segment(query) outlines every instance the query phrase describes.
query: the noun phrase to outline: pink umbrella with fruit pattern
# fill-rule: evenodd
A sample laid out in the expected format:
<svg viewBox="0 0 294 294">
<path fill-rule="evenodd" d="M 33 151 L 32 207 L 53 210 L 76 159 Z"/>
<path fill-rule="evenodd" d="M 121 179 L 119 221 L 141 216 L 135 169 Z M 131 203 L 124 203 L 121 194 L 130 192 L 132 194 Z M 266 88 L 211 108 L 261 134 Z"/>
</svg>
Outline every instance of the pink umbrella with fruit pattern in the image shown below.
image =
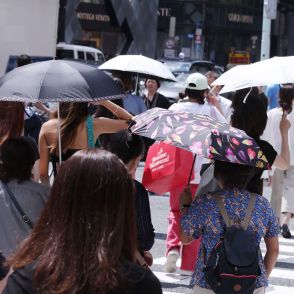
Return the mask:
<svg viewBox="0 0 294 294">
<path fill-rule="evenodd" d="M 247 165 L 264 169 L 270 169 L 270 165 L 257 143 L 243 131 L 233 127 L 228 124 L 219 122 L 215 119 L 205 115 L 201 115 L 183 112 L 177 112 L 158 108 L 154 108 L 133 117 L 135 124 L 130 127 L 130 132 L 139 135 L 147 137 L 155 140 L 160 141 L 188 150 L 199 156 L 214 160 L 220 160 L 234 163 Z"/>
</svg>

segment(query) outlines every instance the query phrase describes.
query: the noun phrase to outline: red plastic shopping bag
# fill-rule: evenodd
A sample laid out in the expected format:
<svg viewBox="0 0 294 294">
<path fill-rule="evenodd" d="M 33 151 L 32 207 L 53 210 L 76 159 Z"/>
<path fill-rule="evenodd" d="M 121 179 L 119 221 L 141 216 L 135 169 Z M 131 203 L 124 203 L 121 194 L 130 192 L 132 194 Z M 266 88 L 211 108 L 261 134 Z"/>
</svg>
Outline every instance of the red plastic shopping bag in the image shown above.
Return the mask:
<svg viewBox="0 0 294 294">
<path fill-rule="evenodd" d="M 191 152 L 185 150 L 162 142 L 157 142 L 150 147 L 146 158 L 142 183 L 147 189 L 158 194 L 163 194 L 172 190 L 178 187 L 187 185 L 193 164 L 193 160 L 194 156 Z M 191 181 L 194 177 L 194 172 L 192 171 Z"/>
</svg>

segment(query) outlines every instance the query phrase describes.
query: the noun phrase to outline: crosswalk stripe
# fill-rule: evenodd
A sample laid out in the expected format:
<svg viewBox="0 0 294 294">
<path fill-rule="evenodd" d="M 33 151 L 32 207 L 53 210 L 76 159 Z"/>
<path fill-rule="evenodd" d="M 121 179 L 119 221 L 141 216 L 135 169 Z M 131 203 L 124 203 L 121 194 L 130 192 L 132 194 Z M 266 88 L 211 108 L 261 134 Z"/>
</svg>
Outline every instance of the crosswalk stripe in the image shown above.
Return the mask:
<svg viewBox="0 0 294 294">
<path fill-rule="evenodd" d="M 281 286 L 275 286 L 271 285 L 266 289 L 266 293 L 275 294 L 293 294 L 293 287 Z"/>
<path fill-rule="evenodd" d="M 274 268 L 270 276 L 270 278 L 278 278 L 289 279 L 293 279 L 294 277 L 294 272 L 293 270 L 277 268 Z M 293 292 L 294 294 L 294 290 L 293 288 Z"/>
</svg>

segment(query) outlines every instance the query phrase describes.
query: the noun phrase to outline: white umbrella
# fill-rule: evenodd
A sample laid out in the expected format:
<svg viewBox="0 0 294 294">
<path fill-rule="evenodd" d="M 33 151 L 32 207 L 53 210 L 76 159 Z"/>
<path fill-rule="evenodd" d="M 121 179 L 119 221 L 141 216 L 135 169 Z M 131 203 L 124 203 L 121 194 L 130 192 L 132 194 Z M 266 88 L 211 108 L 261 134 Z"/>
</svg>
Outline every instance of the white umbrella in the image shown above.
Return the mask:
<svg viewBox="0 0 294 294">
<path fill-rule="evenodd" d="M 111 59 L 99 66 L 99 69 L 103 70 L 118 71 L 128 72 L 161 79 L 176 81 L 175 77 L 166 65 L 160 62 L 142 55 L 120 55 Z"/>
<path fill-rule="evenodd" d="M 223 74 L 216 80 L 211 85 L 222 85 L 224 86 L 220 92 L 221 93 L 229 92 L 234 91 L 245 88 L 257 86 L 262 86 L 274 84 L 294 83 L 294 56 L 289 56 L 287 57 L 275 57 L 265 60 L 260 61 L 252 64 L 246 65 L 242 65 L 236 66 L 229 70 Z"/>
</svg>

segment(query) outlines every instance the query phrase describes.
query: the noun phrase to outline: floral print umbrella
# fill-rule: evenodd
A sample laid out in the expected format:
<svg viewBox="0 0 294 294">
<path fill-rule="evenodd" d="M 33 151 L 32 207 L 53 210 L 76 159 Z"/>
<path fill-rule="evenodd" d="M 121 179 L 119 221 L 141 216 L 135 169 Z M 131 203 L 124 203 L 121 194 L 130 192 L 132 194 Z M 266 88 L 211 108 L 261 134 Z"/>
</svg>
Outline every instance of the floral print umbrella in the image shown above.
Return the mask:
<svg viewBox="0 0 294 294">
<path fill-rule="evenodd" d="M 270 169 L 270 165 L 257 143 L 243 131 L 233 127 L 228 124 L 219 122 L 215 119 L 205 115 L 201 115 L 183 112 L 178 112 L 157 108 L 153 108 L 142 113 L 134 117 L 135 124 L 129 128 L 132 133 L 147 137 L 158 141 L 162 141 L 169 144 L 188 150 L 198 155 L 214 160 L 220 160 L 234 163 L 247 165 L 265 169 Z"/>
</svg>

